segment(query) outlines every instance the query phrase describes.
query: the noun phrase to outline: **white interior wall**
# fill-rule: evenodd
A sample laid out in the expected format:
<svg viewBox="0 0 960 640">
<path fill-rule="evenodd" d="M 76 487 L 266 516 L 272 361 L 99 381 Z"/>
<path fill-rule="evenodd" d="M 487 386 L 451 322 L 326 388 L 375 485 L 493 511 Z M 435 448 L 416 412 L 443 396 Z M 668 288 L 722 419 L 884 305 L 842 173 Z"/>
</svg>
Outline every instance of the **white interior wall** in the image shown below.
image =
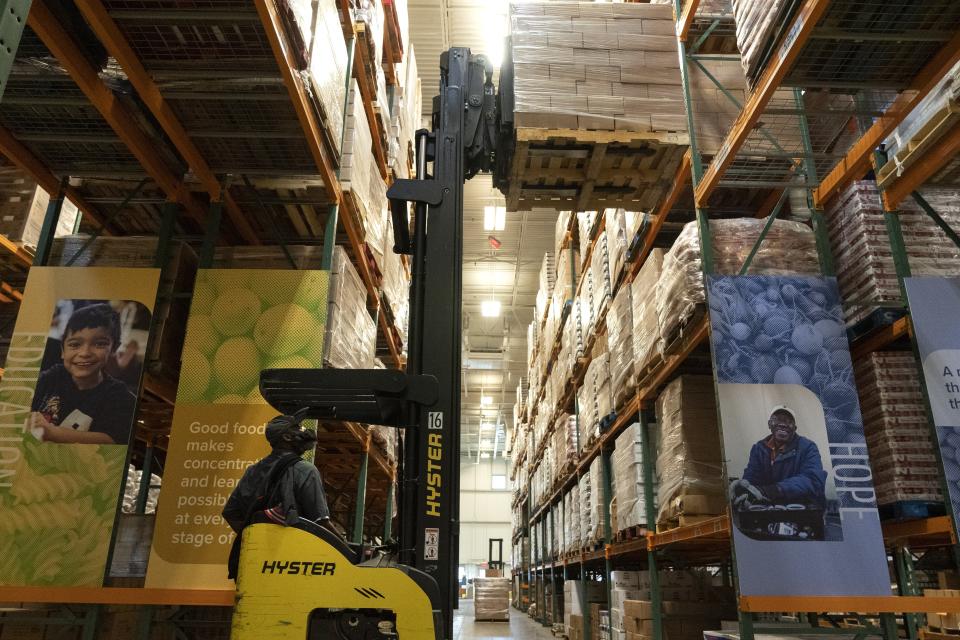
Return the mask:
<svg viewBox="0 0 960 640">
<path fill-rule="evenodd" d="M 492 538 L 500 538 L 504 540 L 503 559 L 508 565 L 511 557 L 511 538 L 512 534 L 511 511 L 511 486 L 508 481 L 506 490 L 492 490 L 490 477 L 495 474 L 508 476 L 506 460 L 499 458 L 495 460 L 489 459 L 463 458 L 461 462 L 460 483 L 460 529 L 459 564 L 465 567 L 467 578 L 477 576 L 477 566 L 488 561 L 488 541 Z"/>
</svg>

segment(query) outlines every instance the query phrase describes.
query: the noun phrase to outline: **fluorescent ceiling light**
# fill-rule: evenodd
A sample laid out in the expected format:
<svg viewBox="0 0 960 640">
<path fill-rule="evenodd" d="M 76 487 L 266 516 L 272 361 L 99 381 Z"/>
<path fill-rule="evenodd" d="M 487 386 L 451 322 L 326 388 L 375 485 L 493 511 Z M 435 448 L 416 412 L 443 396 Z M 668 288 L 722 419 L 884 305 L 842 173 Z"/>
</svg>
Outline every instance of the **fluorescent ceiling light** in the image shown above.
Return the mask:
<svg viewBox="0 0 960 640">
<path fill-rule="evenodd" d="M 481 304 L 481 313 L 483 317 L 499 317 L 501 310 L 501 303 L 496 300 L 484 300 Z"/>
<path fill-rule="evenodd" d="M 492 405 L 493 401 L 493 398 L 489 396 L 482 396 L 481 399 L 481 405 L 483 406 L 487 406 Z"/>
<path fill-rule="evenodd" d="M 484 206 L 484 231 L 503 231 L 505 228 L 505 219 L 506 211 L 505 207 Z"/>
</svg>

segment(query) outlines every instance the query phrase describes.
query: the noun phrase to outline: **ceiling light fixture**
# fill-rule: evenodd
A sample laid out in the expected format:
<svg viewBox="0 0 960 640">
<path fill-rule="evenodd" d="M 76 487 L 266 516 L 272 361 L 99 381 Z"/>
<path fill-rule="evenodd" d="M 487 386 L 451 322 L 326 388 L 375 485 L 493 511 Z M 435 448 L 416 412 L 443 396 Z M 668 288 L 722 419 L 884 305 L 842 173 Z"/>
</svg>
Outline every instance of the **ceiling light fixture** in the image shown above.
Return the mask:
<svg viewBox="0 0 960 640">
<path fill-rule="evenodd" d="M 481 302 L 481 313 L 483 317 L 493 318 L 500 316 L 501 308 L 501 303 L 496 300 L 485 300 Z"/>
<path fill-rule="evenodd" d="M 481 399 L 481 406 L 488 406 L 493 404 L 493 398 L 489 396 L 482 396 Z"/>
<path fill-rule="evenodd" d="M 503 231 L 505 227 L 506 208 L 497 206 L 484 206 L 484 231 Z"/>
</svg>

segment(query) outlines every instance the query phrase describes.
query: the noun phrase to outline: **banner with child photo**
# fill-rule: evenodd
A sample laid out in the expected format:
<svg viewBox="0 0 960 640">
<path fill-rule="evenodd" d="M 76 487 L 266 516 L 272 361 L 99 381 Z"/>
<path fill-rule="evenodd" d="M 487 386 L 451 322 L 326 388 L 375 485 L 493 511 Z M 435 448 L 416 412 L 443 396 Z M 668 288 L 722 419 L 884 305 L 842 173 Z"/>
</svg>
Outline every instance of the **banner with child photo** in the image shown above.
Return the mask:
<svg viewBox="0 0 960 640">
<path fill-rule="evenodd" d="M 156 269 L 36 267 L 30 271 L 0 385 L 0 585 L 102 586 L 119 498 L 160 274 Z"/>
</svg>

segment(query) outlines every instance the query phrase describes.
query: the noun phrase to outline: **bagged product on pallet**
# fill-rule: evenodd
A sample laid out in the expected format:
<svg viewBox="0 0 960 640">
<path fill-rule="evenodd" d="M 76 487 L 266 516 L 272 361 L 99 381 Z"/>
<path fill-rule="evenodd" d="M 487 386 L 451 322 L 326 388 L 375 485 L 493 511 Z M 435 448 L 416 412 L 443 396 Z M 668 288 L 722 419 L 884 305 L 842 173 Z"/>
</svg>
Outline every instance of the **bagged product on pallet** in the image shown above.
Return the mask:
<svg viewBox="0 0 960 640">
<path fill-rule="evenodd" d="M 588 472 L 582 475 L 578 480 L 580 504 L 580 542 L 581 548 L 589 547 L 593 539 L 593 529 L 591 525 L 591 515 L 592 487 L 591 474 Z"/>
<path fill-rule="evenodd" d="M 341 186 L 360 225 L 364 243 L 376 270 L 382 274 L 384 262 L 384 251 L 389 222 L 388 201 L 386 196 L 387 186 L 380 174 L 373 153 L 373 139 L 356 80 L 352 80 L 347 115 L 345 139 L 340 172 Z"/>
<path fill-rule="evenodd" d="M 602 541 L 605 535 L 605 513 L 607 508 L 602 466 L 603 462 L 602 456 L 598 456 L 590 463 L 589 472 L 591 493 L 590 494 L 589 528 L 585 537 L 587 543 L 590 544 Z"/>
<path fill-rule="evenodd" d="M 864 430 L 873 470 L 873 481 L 879 505 L 890 505 L 899 502 L 915 501 L 940 503 L 943 499 L 935 443 L 932 438 L 916 360 L 912 352 L 873 352 L 853 364 L 863 413 Z"/>
<path fill-rule="evenodd" d="M 646 514 L 644 469 L 643 460 L 643 448 L 640 430 L 642 425 L 634 422 L 617 437 L 611 463 L 613 494 L 617 504 L 617 512 L 613 528 L 617 533 L 633 526 L 650 526 Z M 655 447 L 651 447 L 650 458 L 652 464 L 654 456 Z M 656 497 L 656 485 L 653 492 Z"/>
<path fill-rule="evenodd" d="M 618 409 L 625 406 L 636 392 L 635 359 L 635 349 L 633 337 L 633 312 L 632 291 L 630 286 L 622 286 L 611 304 L 606 317 L 606 328 L 611 374 L 611 386 L 614 408 Z"/>
<path fill-rule="evenodd" d="M 871 181 L 860 181 L 851 184 L 829 203 L 826 218 L 839 286 L 844 299 L 847 325 L 854 325 L 868 316 L 877 308 L 900 306 L 901 293 L 894 263 L 893 253 L 876 184 Z M 898 215 L 912 276 L 960 276 L 960 251 L 930 217 L 912 200 L 908 199 L 900 205 Z M 931 188 L 922 190 L 923 195 L 933 208 L 953 228 L 960 228 L 960 190 Z"/>
<path fill-rule="evenodd" d="M 477 621 L 509 621 L 509 610 L 510 578 L 499 578 L 477 577 L 474 581 L 474 595 L 475 617 Z"/>
<path fill-rule="evenodd" d="M 613 292 L 613 284 L 611 280 L 610 266 L 606 232 L 602 231 L 594 247 L 590 262 L 591 276 L 591 314 L 596 319 L 601 318 L 603 312 L 607 307 Z"/>
<path fill-rule="evenodd" d="M 658 512 L 658 524 L 674 524 L 683 516 L 717 515 L 726 509 L 726 498 L 723 480 L 723 468 L 715 392 L 712 378 L 708 376 L 681 376 L 667 386 L 656 400 L 656 412 L 660 429 L 658 439 L 657 475 L 660 504 Z"/>
<path fill-rule="evenodd" d="M 577 230 L 579 241 L 579 249 L 581 260 L 586 262 L 588 255 L 593 236 L 593 232 L 596 226 L 598 213 L 595 211 L 582 211 L 577 213 Z M 588 271 L 589 264 L 582 264 L 583 271 Z"/>
<path fill-rule="evenodd" d="M 653 247 L 631 285 L 634 356 L 634 361 L 638 378 L 637 382 L 641 382 L 649 366 L 662 352 L 663 348 L 657 313 L 657 284 L 661 277 L 664 255 L 663 249 Z"/>
<path fill-rule="evenodd" d="M 692 221 L 685 226 L 673 246 L 664 256 L 660 278 L 657 284 L 657 311 L 660 334 L 665 349 L 669 349 L 693 315 L 698 305 L 704 302 L 704 290 L 700 259 L 700 247 L 697 223 Z M 769 274 L 816 274 L 820 272 L 815 240 L 812 230 L 804 224 L 786 220 L 776 220 L 755 255 L 749 271 L 750 275 Z M 740 218 L 710 221 L 715 274 L 736 274 L 740 271 L 766 224 L 766 219 Z"/>
<path fill-rule="evenodd" d="M 541 322 L 544 320 L 547 310 L 548 305 L 553 293 L 553 288 L 556 277 L 556 264 L 553 252 L 546 252 L 542 261 L 539 276 L 539 287 L 536 298 L 535 307 L 535 317 L 536 321 Z"/>
<path fill-rule="evenodd" d="M 294 55 L 298 61 L 298 67 L 310 88 L 310 94 L 319 105 L 328 142 L 339 156 L 343 127 L 343 106 L 345 102 L 348 56 L 336 0 L 278 0 L 277 5 L 286 24 Z"/>
<path fill-rule="evenodd" d="M 752 88 L 761 75 L 782 33 L 783 27 L 789 23 L 798 4 L 787 0 L 733 0 L 733 9 L 736 22 L 736 34 L 738 48 L 741 54 L 743 70 Z"/>
<path fill-rule="evenodd" d="M 377 328 L 366 306 L 367 292 L 344 248 L 338 245 L 334 251 L 331 271 L 326 331 L 324 342 L 324 362 L 328 367 L 346 369 L 373 369 L 376 352 Z"/>
</svg>

